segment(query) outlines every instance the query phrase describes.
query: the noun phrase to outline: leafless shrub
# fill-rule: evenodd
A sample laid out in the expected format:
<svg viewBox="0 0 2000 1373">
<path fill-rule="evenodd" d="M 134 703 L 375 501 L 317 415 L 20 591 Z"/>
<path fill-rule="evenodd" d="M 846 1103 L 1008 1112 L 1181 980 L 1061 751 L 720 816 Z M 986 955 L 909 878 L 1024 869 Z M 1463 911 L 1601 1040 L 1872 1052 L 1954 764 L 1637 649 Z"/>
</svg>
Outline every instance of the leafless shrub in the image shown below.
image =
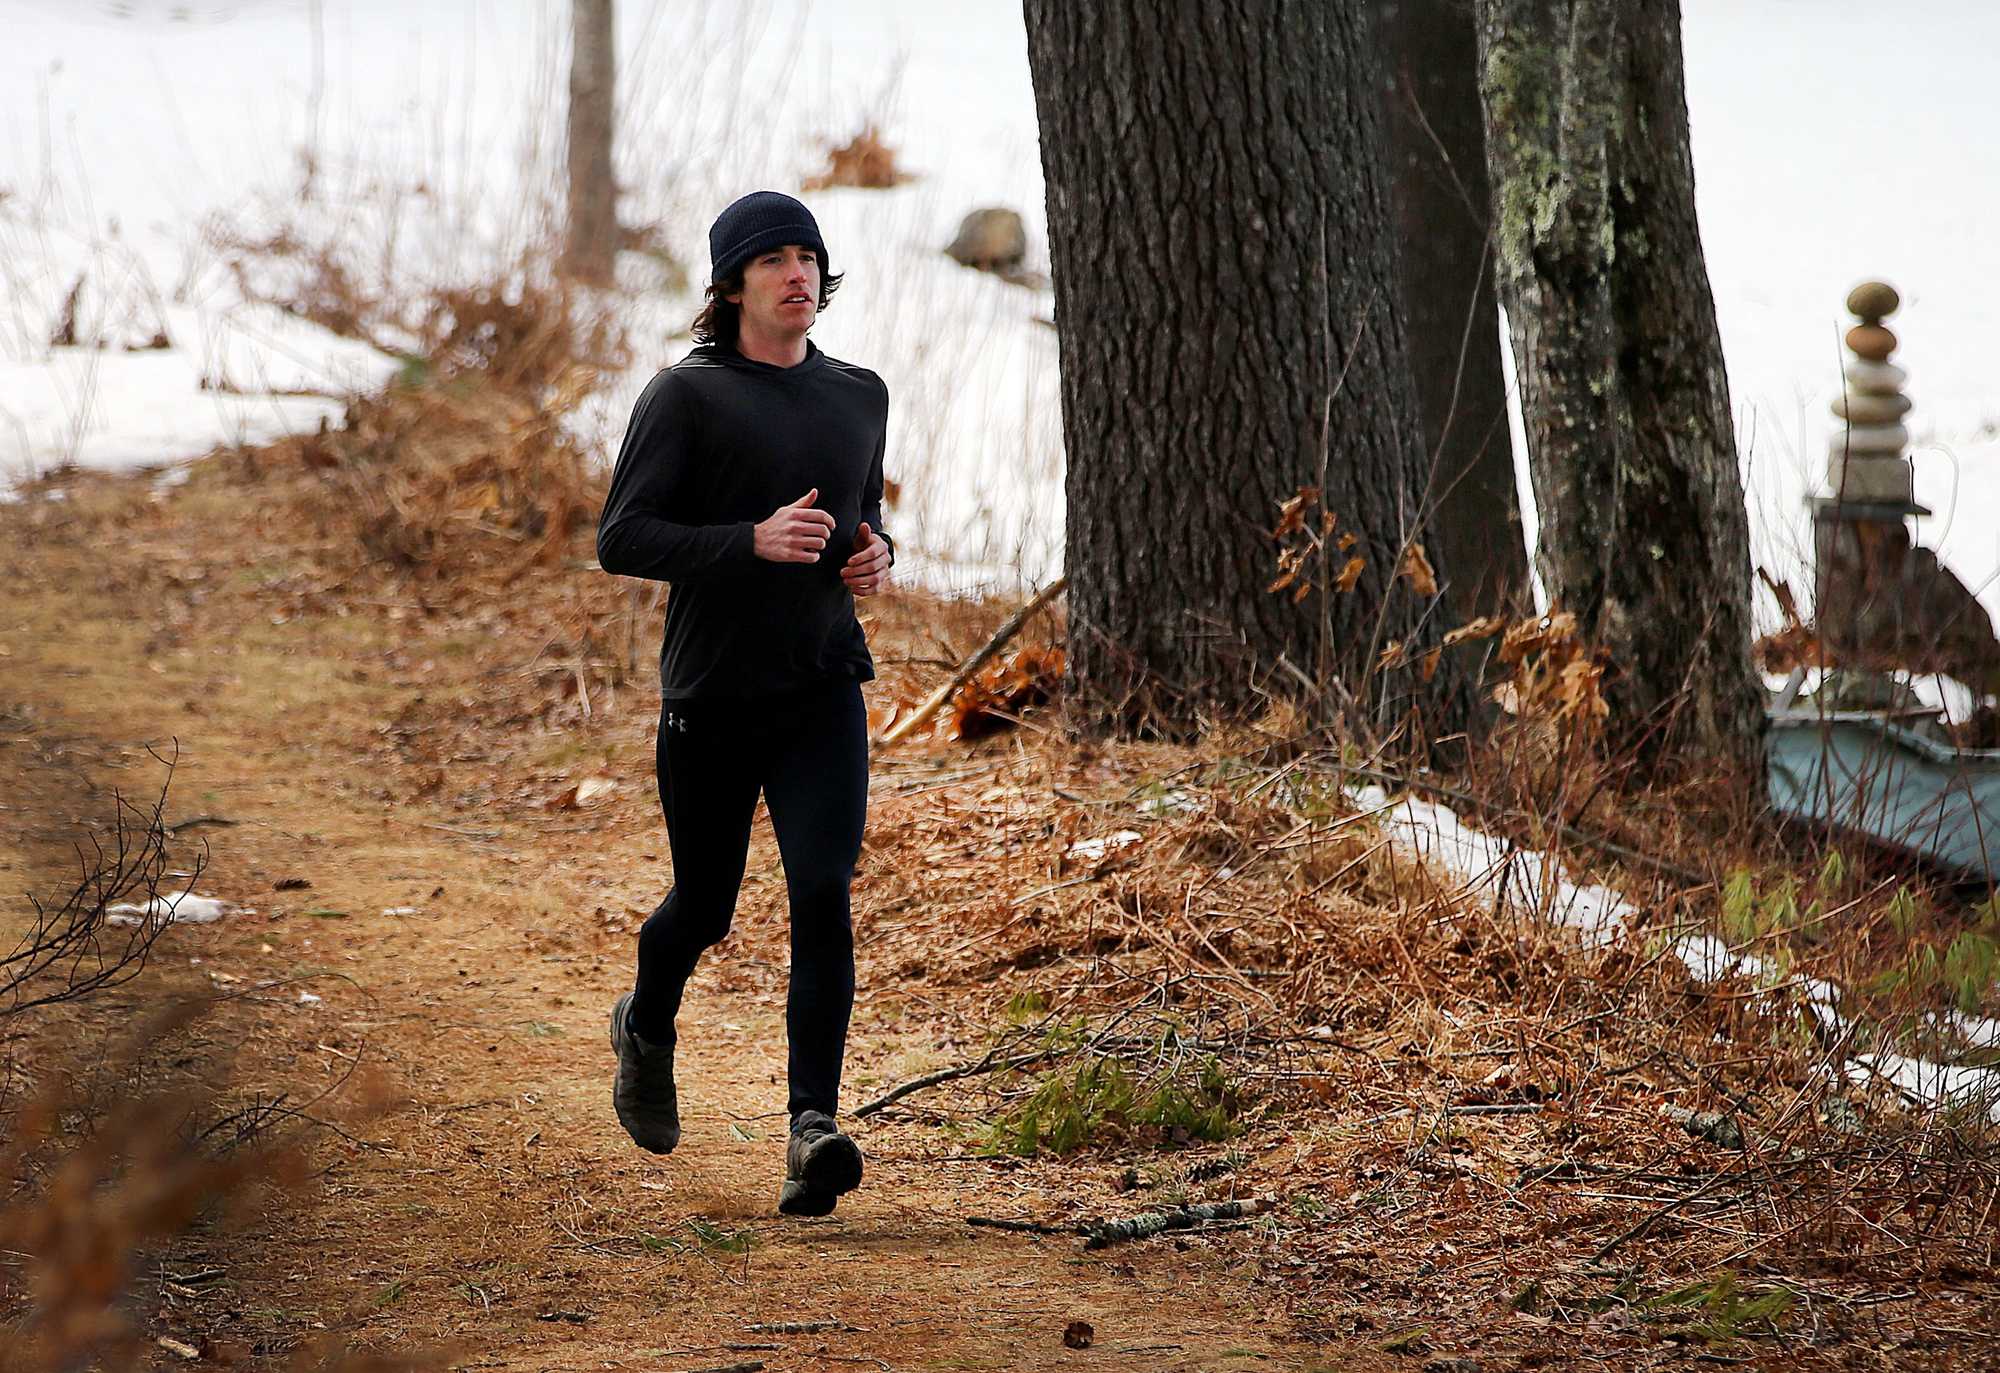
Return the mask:
<svg viewBox="0 0 2000 1373">
<path fill-rule="evenodd" d="M 519 278 L 512 281 L 483 283 L 440 291 L 428 300 L 420 329 L 425 359 L 442 378 L 477 369 L 505 390 L 531 395 L 574 375 L 576 367 L 615 372 L 627 366 L 630 357 L 613 317 L 607 311 L 589 311 L 571 289 L 560 284 L 544 286 Z"/>
<path fill-rule="evenodd" d="M 75 885 L 53 907 L 31 895 L 34 918 L 0 961 L 0 1020 L 39 1007 L 80 999 L 131 980 L 144 970 L 155 941 L 172 919 L 171 906 L 177 896 L 190 890 L 204 863 L 201 857 L 181 890 L 162 893 L 168 834 L 163 818 L 172 767 L 169 762 L 167 780 L 150 806 L 142 808 L 115 793 L 109 841 L 91 835 L 88 851 L 78 850 L 80 873 Z M 121 927 L 109 921 L 110 908 L 121 903 L 141 908 L 135 922 Z"/>
</svg>

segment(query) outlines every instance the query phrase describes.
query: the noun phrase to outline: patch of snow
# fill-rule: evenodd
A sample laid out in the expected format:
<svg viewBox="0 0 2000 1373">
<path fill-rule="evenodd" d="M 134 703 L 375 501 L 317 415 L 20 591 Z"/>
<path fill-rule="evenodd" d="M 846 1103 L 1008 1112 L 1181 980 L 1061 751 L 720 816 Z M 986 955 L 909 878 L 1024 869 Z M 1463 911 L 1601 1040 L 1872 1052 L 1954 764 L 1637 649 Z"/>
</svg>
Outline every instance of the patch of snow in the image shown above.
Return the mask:
<svg viewBox="0 0 2000 1373">
<path fill-rule="evenodd" d="M 1109 835 L 1077 841 L 1067 850 L 1067 856 L 1088 861 L 1101 860 L 1109 854 L 1142 841 L 1143 836 L 1136 831 L 1122 830 Z"/>
<path fill-rule="evenodd" d="M 215 923 L 235 909 L 234 904 L 227 901 L 186 893 L 175 896 L 153 896 L 145 904 L 116 903 L 106 907 L 105 924 L 124 927 L 138 926 L 149 918 L 156 918 L 160 924 L 177 923 Z"/>
<path fill-rule="evenodd" d="M 1939 711 L 1944 721 L 1952 724 L 1969 721 L 1984 699 L 1975 688 L 1953 677 L 1934 673 L 1897 672 L 1895 678 L 1907 686 L 1925 706 Z"/>
<path fill-rule="evenodd" d="M 1943 1018 L 1951 1031 L 1969 1047 L 1976 1050 L 2000 1048 L 2000 1019 L 1974 1016 L 1954 1011 Z"/>
<path fill-rule="evenodd" d="M 1953 1107 L 1983 1107 L 1995 1119 L 2000 1119 L 2000 1072 L 1989 1069 L 1940 1064 L 1897 1054 L 1857 1054 L 1848 1066 L 1849 1079 L 1861 1084 L 1877 1078 L 1888 1082 L 1913 1101 L 1922 1105 Z"/>
<path fill-rule="evenodd" d="M 1381 786 L 1368 785 L 1350 792 L 1352 803 L 1414 857 L 1450 878 L 1459 898 L 1501 902 L 1576 930 L 1586 943 L 1598 947 L 1620 936 L 1638 910 L 1617 891 L 1600 885 L 1574 882 L 1555 855 L 1523 849 L 1465 825 L 1451 808 L 1410 796 L 1395 802 Z M 1849 1074 L 1879 1075 L 1916 1100 L 1933 1106 L 1982 1101 L 2000 1122 L 2000 1070 L 1958 1067 L 1892 1054 L 1855 1056 Z M 1775 980 L 1779 972 L 1763 958 L 1735 951 L 1712 933 L 1698 930 L 1680 934 L 1668 945 L 1696 983 L 1709 984 L 1731 977 Z M 1823 978 L 1789 978 L 1769 989 L 1774 999 L 1780 991 L 1797 994 L 1823 1029 L 1837 1034 L 1849 1024 L 1840 1012 L 1841 988 Z M 1946 1019 L 1975 1048 L 2000 1043 L 2000 1021 L 1955 1015 Z"/>
</svg>

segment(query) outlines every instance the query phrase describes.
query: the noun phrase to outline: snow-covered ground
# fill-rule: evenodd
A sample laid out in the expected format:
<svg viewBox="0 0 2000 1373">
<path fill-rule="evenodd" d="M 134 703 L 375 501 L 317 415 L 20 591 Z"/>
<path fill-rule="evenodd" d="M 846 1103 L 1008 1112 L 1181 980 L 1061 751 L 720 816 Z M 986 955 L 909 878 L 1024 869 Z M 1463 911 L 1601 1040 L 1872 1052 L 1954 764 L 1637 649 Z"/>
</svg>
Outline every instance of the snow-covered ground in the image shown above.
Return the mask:
<svg viewBox="0 0 2000 1373">
<path fill-rule="evenodd" d="M 560 140 L 567 15 L 564 0 L 78 0 L 0 0 L 0 281 L 0 481 L 61 462 L 149 464 L 318 422 L 338 401 L 276 392 L 336 392 L 388 376 L 395 362 L 245 300 L 202 230 L 217 212 L 251 231 L 289 224 L 312 240 L 344 240 L 358 276 L 412 286 L 490 275 L 548 223 Z M 847 285 L 815 332 L 823 348 L 881 370 L 896 397 L 890 466 L 904 487 L 896 524 L 932 584 L 948 587 L 1046 579 L 1061 557 L 1061 439 L 1051 299 L 956 267 L 938 253 L 967 210 L 1000 203 L 1025 214 L 1035 257 L 1046 260 L 1034 110 L 1019 6 L 884 0 L 622 0 L 620 171 L 628 219 L 656 221 L 700 284 L 708 218 L 731 196 L 758 186 L 796 187 L 824 152 L 873 117 L 918 179 L 890 192 L 833 191 L 810 196 Z M 1799 498 L 1820 476 L 1847 287 L 1878 274 L 1899 285 L 1921 496 L 1939 512 L 1919 529 L 2000 612 L 2000 391 L 1984 373 L 2000 312 L 2000 240 L 1982 229 L 2000 197 L 2000 148 L 1983 136 L 2000 10 L 1979 0 L 1934 0 L 1891 13 L 1860 0 L 1686 0 L 1687 77 L 1703 231 L 1743 442 L 1758 556 L 1796 581 L 1807 534 Z M 636 364 L 579 423 L 608 450 L 645 378 L 683 351 L 692 295 L 665 290 L 653 263 L 627 255 Z M 48 336 L 80 274 L 86 339 L 103 320 L 107 349 L 51 349 Z M 126 353 L 160 329 L 171 348 Z"/>
</svg>

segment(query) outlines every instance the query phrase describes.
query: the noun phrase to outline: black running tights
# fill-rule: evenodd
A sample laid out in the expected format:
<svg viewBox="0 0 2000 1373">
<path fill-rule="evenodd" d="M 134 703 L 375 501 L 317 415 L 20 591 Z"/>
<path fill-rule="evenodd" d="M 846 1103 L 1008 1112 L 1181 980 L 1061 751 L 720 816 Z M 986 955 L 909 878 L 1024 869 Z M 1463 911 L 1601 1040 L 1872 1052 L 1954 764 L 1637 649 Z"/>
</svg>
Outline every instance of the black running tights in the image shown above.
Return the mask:
<svg viewBox="0 0 2000 1373">
<path fill-rule="evenodd" d="M 752 701 L 668 701 L 663 708 L 656 753 L 659 792 L 669 834 L 674 886 L 642 928 L 630 1025 L 644 1040 L 672 1043 L 684 987 L 703 951 L 723 939 L 730 929 L 760 790 L 768 805 L 786 877 L 790 908 L 791 963 L 787 1015 L 790 1114 L 812 1109 L 834 1115 L 854 991 L 854 948 L 849 906 L 850 886 L 862 839 L 868 788 L 867 722 L 859 682 L 841 681 Z"/>
</svg>

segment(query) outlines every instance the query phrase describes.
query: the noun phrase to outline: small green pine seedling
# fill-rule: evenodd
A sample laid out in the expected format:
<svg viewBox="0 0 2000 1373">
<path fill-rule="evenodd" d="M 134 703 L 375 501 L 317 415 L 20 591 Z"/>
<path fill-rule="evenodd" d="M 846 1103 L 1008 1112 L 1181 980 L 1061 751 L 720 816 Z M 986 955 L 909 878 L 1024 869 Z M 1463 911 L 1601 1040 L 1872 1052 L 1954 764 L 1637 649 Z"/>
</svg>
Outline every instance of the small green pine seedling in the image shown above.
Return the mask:
<svg viewBox="0 0 2000 1373">
<path fill-rule="evenodd" d="M 1038 989 L 1031 988 L 1016 992 L 1005 1007 L 1005 1016 L 1011 1022 L 1018 1025 L 1039 1019 L 1047 1013 L 1049 1004 L 1046 995 Z"/>
<path fill-rule="evenodd" d="M 1915 897 L 1906 886 L 1899 885 L 1886 907 L 1886 914 L 1892 927 L 1898 934 L 1907 935 L 1913 925 L 1917 912 Z"/>
<path fill-rule="evenodd" d="M 1726 941 L 1732 945 L 1740 945 L 1754 940 L 1759 932 L 1756 921 L 1757 905 L 1754 883 L 1749 870 L 1740 868 L 1731 872 L 1725 882 L 1722 898 L 1721 917 L 1721 931 Z"/>
</svg>

